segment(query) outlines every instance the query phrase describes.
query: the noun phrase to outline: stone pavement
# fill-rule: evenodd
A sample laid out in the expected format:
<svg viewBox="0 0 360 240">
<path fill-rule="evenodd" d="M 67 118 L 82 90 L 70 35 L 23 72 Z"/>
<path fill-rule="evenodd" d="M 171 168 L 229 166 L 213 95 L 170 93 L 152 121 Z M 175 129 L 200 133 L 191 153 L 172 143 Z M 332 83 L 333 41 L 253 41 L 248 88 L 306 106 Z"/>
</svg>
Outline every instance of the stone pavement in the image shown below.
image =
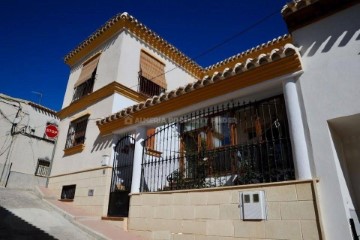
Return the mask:
<svg viewBox="0 0 360 240">
<path fill-rule="evenodd" d="M 85 231 L 93 236 L 97 239 L 122 240 L 141 240 L 143 239 L 131 233 L 124 230 L 126 222 L 110 221 L 101 220 L 101 217 L 88 212 L 81 208 L 75 206 L 71 203 L 63 202 L 59 201 L 49 189 L 42 187 L 38 187 L 36 190 L 37 194 L 43 199 L 43 201 L 50 205 L 73 223 Z"/>
<path fill-rule="evenodd" d="M 82 209 L 74 206 L 70 203 L 61 202 L 56 199 L 48 189 L 44 188 L 37 188 L 36 192 L 14 189 L 0 188 L 0 239 L 17 239 L 21 240 L 42 239 L 76 240 L 109 239 L 132 240 L 140 240 L 142 239 L 124 230 L 120 222 L 105 221 L 100 219 L 100 216 L 95 216 L 88 213 Z"/>
</svg>

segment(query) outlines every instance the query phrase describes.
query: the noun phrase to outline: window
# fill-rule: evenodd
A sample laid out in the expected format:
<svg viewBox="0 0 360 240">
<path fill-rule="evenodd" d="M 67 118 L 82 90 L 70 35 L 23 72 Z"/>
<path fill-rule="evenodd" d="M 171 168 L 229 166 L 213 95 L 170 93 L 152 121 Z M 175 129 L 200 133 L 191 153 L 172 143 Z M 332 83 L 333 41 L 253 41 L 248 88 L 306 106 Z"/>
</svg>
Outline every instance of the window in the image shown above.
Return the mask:
<svg viewBox="0 0 360 240">
<path fill-rule="evenodd" d="M 76 187 L 76 185 L 67 185 L 62 187 L 61 200 L 73 200 L 75 195 Z"/>
<path fill-rule="evenodd" d="M 183 133 L 182 137 L 188 163 L 188 173 L 191 177 L 191 173 L 195 168 L 194 166 L 198 166 L 200 162 L 210 168 L 209 174 L 216 172 L 228 171 L 231 167 L 231 151 L 228 151 L 226 147 L 230 146 L 235 144 L 234 140 L 234 126 L 235 122 L 231 112 L 224 112 L 202 118 L 198 118 L 183 124 Z"/>
<path fill-rule="evenodd" d="M 67 136 L 66 144 L 65 149 L 67 149 L 76 146 L 85 142 L 85 136 L 88 119 L 89 115 L 85 115 L 87 116 L 84 116 L 71 122 L 69 128 Z"/>
<path fill-rule="evenodd" d="M 97 54 L 91 58 L 84 63 L 81 72 L 80 76 L 77 82 L 75 83 L 74 88 L 74 93 L 72 101 L 75 101 L 87 95 L 93 91 L 93 89 L 96 73 L 98 62 L 99 62 L 100 54 Z"/>
<path fill-rule="evenodd" d="M 50 161 L 46 159 L 38 159 L 38 162 L 37 167 L 35 173 L 36 176 L 47 177 L 49 174 Z"/>
<path fill-rule="evenodd" d="M 139 92 L 149 97 L 156 96 L 154 95 L 159 95 L 164 92 L 166 90 L 153 82 L 140 75 L 139 78 Z"/>
<path fill-rule="evenodd" d="M 167 86 L 165 76 L 165 64 L 148 53 L 144 51 L 141 51 L 140 58 L 139 85 L 139 92 L 149 97 L 156 96 L 154 95 L 159 95 L 166 90 Z"/>
</svg>

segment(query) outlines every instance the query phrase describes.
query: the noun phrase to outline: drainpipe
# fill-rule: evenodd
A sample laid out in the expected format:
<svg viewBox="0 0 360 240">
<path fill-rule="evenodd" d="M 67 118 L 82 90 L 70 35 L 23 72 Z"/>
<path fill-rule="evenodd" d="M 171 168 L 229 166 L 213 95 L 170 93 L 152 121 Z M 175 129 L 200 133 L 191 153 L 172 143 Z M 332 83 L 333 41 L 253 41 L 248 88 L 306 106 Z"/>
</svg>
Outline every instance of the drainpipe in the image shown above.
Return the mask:
<svg viewBox="0 0 360 240">
<path fill-rule="evenodd" d="M 49 176 L 50 178 L 53 163 L 55 152 L 57 144 L 57 139 L 56 137 L 53 149 L 50 163 L 49 167 L 49 171 L 48 176 L 46 180 L 46 186 L 44 187 L 48 188 L 49 180 Z"/>
</svg>

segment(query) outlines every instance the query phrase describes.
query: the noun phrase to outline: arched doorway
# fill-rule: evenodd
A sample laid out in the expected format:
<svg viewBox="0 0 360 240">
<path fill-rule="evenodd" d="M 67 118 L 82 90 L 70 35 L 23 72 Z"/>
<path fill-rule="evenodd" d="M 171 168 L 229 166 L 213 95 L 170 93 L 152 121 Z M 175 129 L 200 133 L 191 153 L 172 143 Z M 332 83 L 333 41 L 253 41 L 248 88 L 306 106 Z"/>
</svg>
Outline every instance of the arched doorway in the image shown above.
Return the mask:
<svg viewBox="0 0 360 240">
<path fill-rule="evenodd" d="M 134 148 L 135 139 L 130 136 L 124 136 L 119 140 L 114 149 L 114 157 L 112 173 L 112 177 L 110 189 L 109 203 L 108 212 L 108 216 L 128 217 L 129 207 L 129 194 L 131 189 L 132 177 L 133 166 Z"/>
</svg>

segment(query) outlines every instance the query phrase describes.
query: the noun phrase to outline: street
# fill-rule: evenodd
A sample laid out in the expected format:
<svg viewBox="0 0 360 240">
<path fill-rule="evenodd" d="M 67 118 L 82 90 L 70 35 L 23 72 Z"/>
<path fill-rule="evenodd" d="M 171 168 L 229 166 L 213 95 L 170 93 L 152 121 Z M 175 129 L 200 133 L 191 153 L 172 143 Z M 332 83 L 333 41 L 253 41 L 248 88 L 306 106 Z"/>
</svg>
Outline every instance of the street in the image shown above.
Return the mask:
<svg viewBox="0 0 360 240">
<path fill-rule="evenodd" d="M 55 239 L 64 240 L 71 239 L 82 240 L 95 239 L 83 231 L 49 206 L 31 191 L 0 188 L 0 239 L 18 239 L 22 240 L 33 239 Z"/>
</svg>

